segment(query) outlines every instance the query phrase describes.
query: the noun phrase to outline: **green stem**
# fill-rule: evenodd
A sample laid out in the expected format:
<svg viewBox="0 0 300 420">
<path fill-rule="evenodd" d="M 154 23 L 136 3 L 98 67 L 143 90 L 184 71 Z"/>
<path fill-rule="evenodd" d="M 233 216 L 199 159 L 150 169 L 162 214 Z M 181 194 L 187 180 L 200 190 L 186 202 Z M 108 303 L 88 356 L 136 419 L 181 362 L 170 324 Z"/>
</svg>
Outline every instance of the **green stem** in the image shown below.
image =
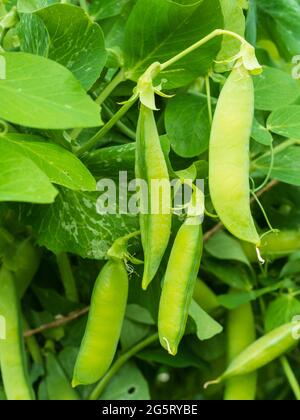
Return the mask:
<svg viewBox="0 0 300 420">
<path fill-rule="evenodd" d="M 61 277 L 62 282 L 64 286 L 66 297 L 69 300 L 73 302 L 78 302 L 79 300 L 78 293 L 75 280 L 69 258 L 67 254 L 66 253 L 62 253 L 58 255 L 57 256 L 57 262 Z"/>
<path fill-rule="evenodd" d="M 300 145 L 300 140 L 295 139 L 292 139 L 285 141 L 280 144 L 271 150 L 262 155 L 255 159 L 254 160 L 252 164 L 254 167 L 255 169 L 256 162 L 260 161 L 259 160 L 264 158 L 270 156 L 273 151 L 274 156 L 275 155 L 293 145 Z"/>
<path fill-rule="evenodd" d="M 270 230 L 270 231 L 274 232 L 274 229 L 271 224 L 265 210 L 264 209 L 260 201 L 256 195 L 252 190 L 251 193 L 254 199 L 258 205 L 262 212 L 265 219 Z"/>
<path fill-rule="evenodd" d="M 136 141 L 136 133 L 126 125 L 120 120 L 116 123 L 116 127 L 125 135 L 132 140 Z M 103 108 L 104 110 L 111 119 L 114 115 L 112 111 L 104 104 L 103 103 Z"/>
<path fill-rule="evenodd" d="M 91 393 L 88 400 L 98 400 L 101 395 L 106 387 L 113 377 L 121 368 L 125 363 L 139 352 L 151 344 L 158 340 L 158 332 L 146 338 L 140 342 L 125 353 L 120 356 L 101 380 L 95 388 Z"/>
<path fill-rule="evenodd" d="M 161 65 L 161 71 L 165 70 L 169 67 L 189 54 L 205 44 L 216 37 L 219 36 L 227 35 L 232 37 L 238 39 L 242 44 L 246 42 L 244 38 L 237 34 L 231 31 L 221 29 L 217 29 L 211 33 L 191 46 L 175 56 Z"/>
<path fill-rule="evenodd" d="M 211 94 L 211 90 L 209 76 L 208 74 L 205 78 L 206 90 L 207 99 L 208 109 L 208 113 L 209 117 L 210 125 L 212 125 L 213 118 L 212 107 Z"/>
<path fill-rule="evenodd" d="M 265 187 L 269 181 L 271 177 L 274 165 L 274 152 L 273 143 L 271 143 L 270 148 L 270 153 L 271 159 L 270 164 L 267 175 L 265 179 L 261 185 L 254 190 L 255 193 Z"/>
<path fill-rule="evenodd" d="M 97 98 L 95 102 L 100 105 L 106 100 L 117 86 L 125 80 L 124 70 L 123 72 L 122 68 L 117 74 L 111 81 L 104 89 Z"/>
<path fill-rule="evenodd" d="M 100 140 L 104 137 L 117 122 L 125 115 L 138 99 L 137 97 L 133 97 L 128 101 L 127 101 L 107 123 L 89 140 L 83 145 L 74 150 L 75 154 L 78 156 L 82 156 L 83 154 L 91 149 L 98 144 Z"/>
<path fill-rule="evenodd" d="M 25 337 L 25 342 L 33 361 L 37 364 L 43 365 L 43 359 L 40 348 L 35 336 Z M 25 332 L 30 330 L 30 327 L 25 317 L 23 315 L 23 325 Z"/>
<path fill-rule="evenodd" d="M 280 359 L 280 361 L 286 376 L 291 387 L 293 391 L 296 398 L 296 400 L 300 401 L 300 386 L 296 377 L 289 363 L 287 358 L 284 356 L 283 355 Z"/>
</svg>

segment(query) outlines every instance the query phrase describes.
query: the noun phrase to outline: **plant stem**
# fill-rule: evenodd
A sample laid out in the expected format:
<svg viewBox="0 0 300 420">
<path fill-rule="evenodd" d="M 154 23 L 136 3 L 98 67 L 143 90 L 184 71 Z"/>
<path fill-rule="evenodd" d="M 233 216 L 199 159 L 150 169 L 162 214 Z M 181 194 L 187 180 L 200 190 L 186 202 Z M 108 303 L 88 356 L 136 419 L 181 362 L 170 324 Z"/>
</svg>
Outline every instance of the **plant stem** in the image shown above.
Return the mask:
<svg viewBox="0 0 300 420">
<path fill-rule="evenodd" d="M 57 262 L 62 282 L 64 286 L 66 297 L 69 300 L 73 302 L 79 302 L 79 298 L 75 280 L 69 258 L 67 254 L 68 253 L 62 253 L 58 255 L 57 256 Z"/>
<path fill-rule="evenodd" d="M 210 125 L 212 125 L 213 117 L 212 109 L 211 92 L 210 81 L 209 76 L 208 74 L 205 78 L 206 89 L 207 99 L 208 109 L 208 113 L 209 117 Z"/>
<path fill-rule="evenodd" d="M 104 377 L 101 380 L 95 388 L 91 393 L 88 400 L 98 400 L 101 395 L 106 387 L 113 377 L 130 358 L 131 358 L 146 347 L 158 340 L 158 332 L 146 338 L 140 342 L 125 353 L 121 355 L 111 367 Z"/>
<path fill-rule="evenodd" d="M 296 400 L 300 401 L 300 386 L 294 373 L 292 370 L 287 358 L 284 356 L 283 355 L 280 359 L 280 361 L 286 376 L 291 387 L 293 391 L 296 398 Z"/>
<path fill-rule="evenodd" d="M 122 132 L 122 133 L 132 140 L 136 141 L 136 133 L 126 125 L 120 120 L 114 125 Z M 105 104 L 103 104 L 103 108 L 104 110 L 110 118 L 112 118 L 114 114 L 113 113 Z"/>
<path fill-rule="evenodd" d="M 33 361 L 38 364 L 42 365 L 43 363 L 43 359 L 39 345 L 35 337 L 34 336 L 30 336 L 25 338 L 26 344 Z M 23 324 L 25 332 L 29 330 L 29 326 L 27 321 L 25 317 L 23 315 Z"/>
<path fill-rule="evenodd" d="M 89 140 L 83 145 L 80 147 L 76 149 L 74 149 L 75 154 L 78 156 L 82 156 L 83 154 L 91 149 L 99 143 L 99 142 L 110 130 L 128 111 L 134 104 L 137 100 L 139 98 L 133 97 L 128 101 L 127 101 L 107 123 Z"/>
<path fill-rule="evenodd" d="M 218 36 L 226 35 L 230 36 L 239 40 L 242 44 L 246 42 L 244 38 L 237 34 L 231 31 L 220 29 L 216 29 L 211 33 L 191 46 L 186 49 L 175 56 L 161 65 L 161 71 L 165 70 L 169 67 L 189 54 L 205 44 L 211 40 Z"/>
<path fill-rule="evenodd" d="M 125 77 L 123 69 L 121 69 L 117 74 L 111 81 L 104 89 L 100 94 L 95 101 L 97 104 L 101 105 L 110 95 L 117 86 L 125 80 Z"/>
<path fill-rule="evenodd" d="M 271 177 L 274 165 L 274 152 L 273 143 L 271 143 L 270 148 L 270 154 L 271 158 L 270 165 L 268 171 L 268 172 L 265 179 L 261 185 L 254 190 L 254 194 L 255 193 L 261 189 L 267 184 Z"/>
<path fill-rule="evenodd" d="M 300 145 L 300 140 L 294 139 L 290 139 L 283 142 L 274 148 L 273 149 L 273 154 L 275 155 L 286 149 L 291 146 L 296 145 Z M 269 156 L 272 154 L 272 150 L 269 150 L 271 151 L 265 153 L 254 160 L 252 164 L 255 169 L 256 162 L 260 161 L 259 160 Z"/>
</svg>

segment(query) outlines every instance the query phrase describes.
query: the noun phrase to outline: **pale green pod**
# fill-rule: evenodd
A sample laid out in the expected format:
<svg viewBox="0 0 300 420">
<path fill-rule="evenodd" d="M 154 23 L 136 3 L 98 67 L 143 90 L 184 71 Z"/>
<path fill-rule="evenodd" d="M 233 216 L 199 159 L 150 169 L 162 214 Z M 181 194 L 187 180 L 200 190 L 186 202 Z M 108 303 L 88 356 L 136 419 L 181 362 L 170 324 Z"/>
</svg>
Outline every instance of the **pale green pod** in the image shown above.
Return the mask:
<svg viewBox="0 0 300 420">
<path fill-rule="evenodd" d="M 181 340 L 185 331 L 189 309 L 194 291 L 201 260 L 203 244 L 202 235 L 202 226 L 198 223 L 194 224 L 190 222 L 192 218 L 187 218 L 179 230 L 175 239 L 169 260 L 164 279 L 159 308 L 158 327 L 161 345 L 172 355 L 176 355 Z"/>
<path fill-rule="evenodd" d="M 251 305 L 251 303 L 247 303 L 229 312 L 227 324 L 227 353 L 228 363 L 230 363 L 244 350 L 255 341 L 256 337 L 255 326 L 255 322 Z M 255 400 L 257 380 L 257 374 L 255 372 L 247 375 L 231 378 L 226 381 L 224 400 Z"/>
<path fill-rule="evenodd" d="M 35 399 L 34 393 L 29 380 L 26 359 L 20 313 L 20 304 L 16 288 L 14 275 L 3 265 L 0 272 L 0 314 L 1 318 L 0 323 L 4 328 L 0 333 L 4 333 L 4 337 L 0 337 L 0 361 L 2 378 L 6 395 L 8 400 L 31 400 Z"/>
<path fill-rule="evenodd" d="M 147 289 L 157 272 L 168 244 L 170 236 L 172 219 L 171 202 L 171 192 L 168 169 L 161 146 L 160 140 L 152 110 L 141 104 L 140 113 L 137 131 L 136 152 L 136 178 L 146 181 L 148 187 L 147 196 L 141 195 L 141 206 L 143 210 L 140 215 L 140 223 L 142 243 L 144 252 L 144 271 L 142 283 L 143 289 Z M 155 193 L 153 181 L 161 183 L 157 190 L 159 191 L 158 200 L 154 201 Z"/>
<path fill-rule="evenodd" d="M 209 156 L 209 182 L 211 198 L 216 211 L 222 222 L 233 235 L 242 240 L 253 243 L 259 247 L 260 241 L 251 213 L 250 203 L 249 168 L 249 145 L 254 113 L 254 88 L 251 76 L 242 65 L 233 70 L 226 82 L 220 95 L 214 117 L 211 132 Z"/>
<path fill-rule="evenodd" d="M 94 383 L 102 377 L 108 370 L 114 358 L 119 340 L 127 303 L 128 291 L 128 274 L 123 260 L 113 259 L 108 261 L 102 269 L 96 281 L 93 292 L 87 325 L 75 366 L 72 383 L 74 387 L 78 385 L 86 385 Z"/>
</svg>

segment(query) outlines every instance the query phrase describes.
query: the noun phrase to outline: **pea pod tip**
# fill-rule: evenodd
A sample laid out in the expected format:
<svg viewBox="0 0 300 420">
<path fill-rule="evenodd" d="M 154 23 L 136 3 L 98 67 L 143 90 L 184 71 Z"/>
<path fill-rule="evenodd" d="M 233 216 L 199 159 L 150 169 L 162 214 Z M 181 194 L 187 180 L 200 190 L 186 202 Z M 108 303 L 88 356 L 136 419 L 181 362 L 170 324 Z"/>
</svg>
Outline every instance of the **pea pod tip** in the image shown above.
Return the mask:
<svg viewBox="0 0 300 420">
<path fill-rule="evenodd" d="M 217 385 L 221 383 L 222 379 L 221 377 L 219 378 L 218 378 L 215 380 L 209 381 L 205 383 L 203 387 L 205 388 L 203 389 L 209 389 L 207 388 L 213 385 Z"/>
</svg>

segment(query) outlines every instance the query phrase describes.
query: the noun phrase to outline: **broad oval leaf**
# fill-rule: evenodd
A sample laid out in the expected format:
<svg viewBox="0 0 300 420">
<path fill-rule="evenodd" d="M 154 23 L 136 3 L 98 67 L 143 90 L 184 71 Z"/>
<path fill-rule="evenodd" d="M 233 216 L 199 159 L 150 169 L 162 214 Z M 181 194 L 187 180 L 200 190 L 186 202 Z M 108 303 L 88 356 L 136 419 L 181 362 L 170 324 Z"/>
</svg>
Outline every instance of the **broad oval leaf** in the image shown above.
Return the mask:
<svg viewBox="0 0 300 420">
<path fill-rule="evenodd" d="M 90 5 L 89 10 L 90 15 L 92 16 L 94 20 L 100 20 L 105 19 L 119 15 L 123 9 L 125 5 L 131 1 L 133 0 L 93 0 Z"/>
<path fill-rule="evenodd" d="M 46 142 L 41 138 L 30 135 L 9 133 L 0 140 L 3 142 L 8 142 L 12 150 L 15 149 L 16 151 L 34 162 L 45 174 L 51 182 L 68 188 L 73 190 L 94 191 L 96 190 L 96 181 L 79 159 L 71 153 L 58 145 Z"/>
<path fill-rule="evenodd" d="M 44 204 L 53 202 L 58 192 L 52 185 L 45 174 L 29 159 L 16 151 L 7 141 L 0 137 L 0 165 L 1 169 L 0 174 L 0 201 L 10 201 L 39 203 Z"/>
<path fill-rule="evenodd" d="M 186 94 L 184 95 L 179 95 L 169 101 L 166 111 L 165 120 L 167 134 L 170 140 L 172 149 L 181 157 L 192 157 L 197 156 L 207 150 L 209 142 L 210 130 L 210 126 L 207 102 L 207 98 L 190 94 Z"/>
<path fill-rule="evenodd" d="M 25 53 L 0 53 L 0 57 L 4 62 L 4 77 L 0 79 L 0 117 L 10 122 L 34 128 L 57 129 L 63 129 L 100 126 L 102 124 L 100 116 L 100 108 L 86 93 L 72 74 L 65 68 L 59 64 L 45 58 Z"/>
<path fill-rule="evenodd" d="M 125 67 L 128 77 L 135 81 L 154 61 L 165 62 L 204 37 L 215 29 L 223 27 L 223 16 L 219 0 L 205 0 L 196 2 L 186 1 L 177 2 L 165 0 L 138 0 L 130 16 L 126 27 L 125 40 Z M 161 73 L 161 78 L 168 81 L 167 87 L 177 87 L 187 84 L 199 76 L 207 73 L 220 48 L 221 39 L 215 39 L 179 61 L 167 70 Z"/>
<path fill-rule="evenodd" d="M 256 118 L 255 119 L 254 117 L 251 137 L 257 142 L 265 146 L 269 146 L 272 144 L 273 140 L 272 134 L 270 132 L 267 128 L 260 124 Z"/>
<path fill-rule="evenodd" d="M 267 124 L 269 130 L 275 133 L 285 137 L 290 137 L 300 139 L 300 105 L 293 105 L 282 108 L 280 108 L 275 111 L 269 116 Z"/>
<path fill-rule="evenodd" d="M 292 321 L 294 317 L 299 316 L 300 312 L 300 301 L 295 297 L 291 295 L 282 295 L 272 302 L 271 303 L 268 308 L 265 315 L 265 328 L 266 332 L 272 331 L 272 330 Z"/>
<path fill-rule="evenodd" d="M 294 103 L 300 95 L 300 89 L 297 81 L 292 78 L 290 74 L 286 73 L 281 70 L 269 67 L 265 67 L 262 74 L 253 78 L 255 89 L 255 108 L 259 110 L 268 111 L 272 111 L 284 106 Z"/>
</svg>

